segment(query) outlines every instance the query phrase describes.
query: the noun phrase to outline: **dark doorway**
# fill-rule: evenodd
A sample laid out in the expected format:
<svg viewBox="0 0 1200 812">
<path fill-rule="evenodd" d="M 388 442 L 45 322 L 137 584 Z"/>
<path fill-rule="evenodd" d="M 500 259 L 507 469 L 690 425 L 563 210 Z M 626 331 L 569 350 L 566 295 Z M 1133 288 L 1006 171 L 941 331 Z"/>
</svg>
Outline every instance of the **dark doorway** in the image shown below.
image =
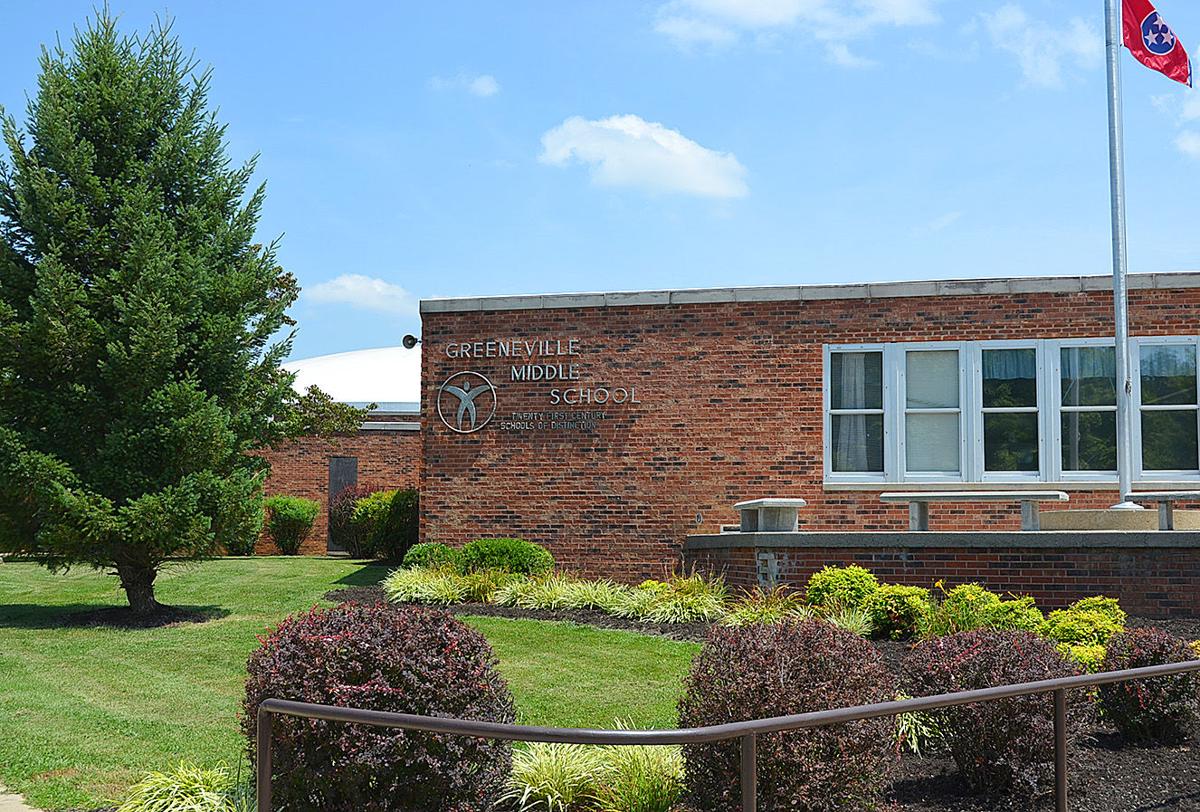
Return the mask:
<svg viewBox="0 0 1200 812">
<path fill-rule="evenodd" d="M 357 485 L 358 479 L 358 461 L 357 457 L 337 456 L 329 457 L 328 471 L 327 516 L 332 514 L 329 511 L 337 495 L 346 487 Z M 343 553 L 347 552 L 344 548 L 336 544 L 333 535 L 331 523 L 327 531 L 327 552 L 332 553 Z"/>
</svg>

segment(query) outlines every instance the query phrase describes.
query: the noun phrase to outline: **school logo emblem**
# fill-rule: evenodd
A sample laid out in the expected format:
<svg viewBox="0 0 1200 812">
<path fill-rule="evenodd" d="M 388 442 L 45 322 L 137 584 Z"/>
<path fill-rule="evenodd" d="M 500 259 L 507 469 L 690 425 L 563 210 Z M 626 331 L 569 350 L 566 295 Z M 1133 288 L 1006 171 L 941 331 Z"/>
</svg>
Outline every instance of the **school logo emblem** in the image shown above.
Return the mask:
<svg viewBox="0 0 1200 812">
<path fill-rule="evenodd" d="M 484 428 L 494 417 L 497 407 L 497 398 L 495 386 L 484 375 L 471 371 L 465 371 L 452 374 L 438 389 L 437 408 L 438 416 L 446 427 L 457 433 L 468 434 Z"/>
<path fill-rule="evenodd" d="M 1174 49 L 1177 41 L 1176 37 L 1172 30 L 1157 11 L 1154 11 L 1143 20 L 1141 27 L 1142 36 L 1146 47 L 1151 53 L 1161 56 L 1168 54 Z"/>
</svg>

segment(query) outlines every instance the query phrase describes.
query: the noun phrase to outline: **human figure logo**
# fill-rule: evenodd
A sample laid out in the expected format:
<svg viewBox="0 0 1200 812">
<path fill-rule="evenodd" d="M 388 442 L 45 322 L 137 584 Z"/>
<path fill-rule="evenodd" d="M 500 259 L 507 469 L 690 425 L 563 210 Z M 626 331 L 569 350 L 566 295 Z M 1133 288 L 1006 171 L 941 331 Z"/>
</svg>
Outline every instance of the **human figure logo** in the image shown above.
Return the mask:
<svg viewBox="0 0 1200 812">
<path fill-rule="evenodd" d="M 467 434 L 475 432 L 485 427 L 495 415 L 497 404 L 496 389 L 489 379 L 477 372 L 466 371 L 453 374 L 438 389 L 437 414 L 445 426 L 458 433 Z"/>
</svg>

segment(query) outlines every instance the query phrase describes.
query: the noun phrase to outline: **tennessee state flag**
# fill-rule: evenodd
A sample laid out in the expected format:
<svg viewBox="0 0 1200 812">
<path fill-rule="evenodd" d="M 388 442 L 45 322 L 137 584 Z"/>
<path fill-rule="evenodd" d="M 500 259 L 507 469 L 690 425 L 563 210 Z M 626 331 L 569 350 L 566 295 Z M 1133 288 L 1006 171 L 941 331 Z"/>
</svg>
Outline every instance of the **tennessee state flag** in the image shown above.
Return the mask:
<svg viewBox="0 0 1200 812">
<path fill-rule="evenodd" d="M 1192 86 L 1192 75 L 1190 61 L 1187 53 L 1173 31 L 1149 0 L 1123 0 L 1123 42 L 1136 59 L 1146 66 L 1174 80 Z"/>
</svg>

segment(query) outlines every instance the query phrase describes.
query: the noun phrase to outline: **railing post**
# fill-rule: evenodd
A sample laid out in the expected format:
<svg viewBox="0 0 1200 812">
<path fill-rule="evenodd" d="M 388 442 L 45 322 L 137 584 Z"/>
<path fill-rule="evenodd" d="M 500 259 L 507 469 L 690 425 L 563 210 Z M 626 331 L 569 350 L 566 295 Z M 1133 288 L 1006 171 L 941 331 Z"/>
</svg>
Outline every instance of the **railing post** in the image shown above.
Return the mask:
<svg viewBox="0 0 1200 812">
<path fill-rule="evenodd" d="M 256 724 L 256 800 L 257 812 L 272 812 L 272 767 L 271 750 L 272 728 L 272 714 L 260 706 L 257 711 Z"/>
<path fill-rule="evenodd" d="M 1062 689 L 1054 690 L 1054 724 L 1055 746 L 1055 796 L 1056 812 L 1067 812 L 1068 808 L 1067 763 L 1067 746 L 1066 691 Z"/>
<path fill-rule="evenodd" d="M 740 778 L 742 798 L 742 812 L 756 812 L 757 806 L 756 800 L 757 790 L 756 757 L 756 735 L 751 733 L 741 737 L 741 761 Z"/>
</svg>

